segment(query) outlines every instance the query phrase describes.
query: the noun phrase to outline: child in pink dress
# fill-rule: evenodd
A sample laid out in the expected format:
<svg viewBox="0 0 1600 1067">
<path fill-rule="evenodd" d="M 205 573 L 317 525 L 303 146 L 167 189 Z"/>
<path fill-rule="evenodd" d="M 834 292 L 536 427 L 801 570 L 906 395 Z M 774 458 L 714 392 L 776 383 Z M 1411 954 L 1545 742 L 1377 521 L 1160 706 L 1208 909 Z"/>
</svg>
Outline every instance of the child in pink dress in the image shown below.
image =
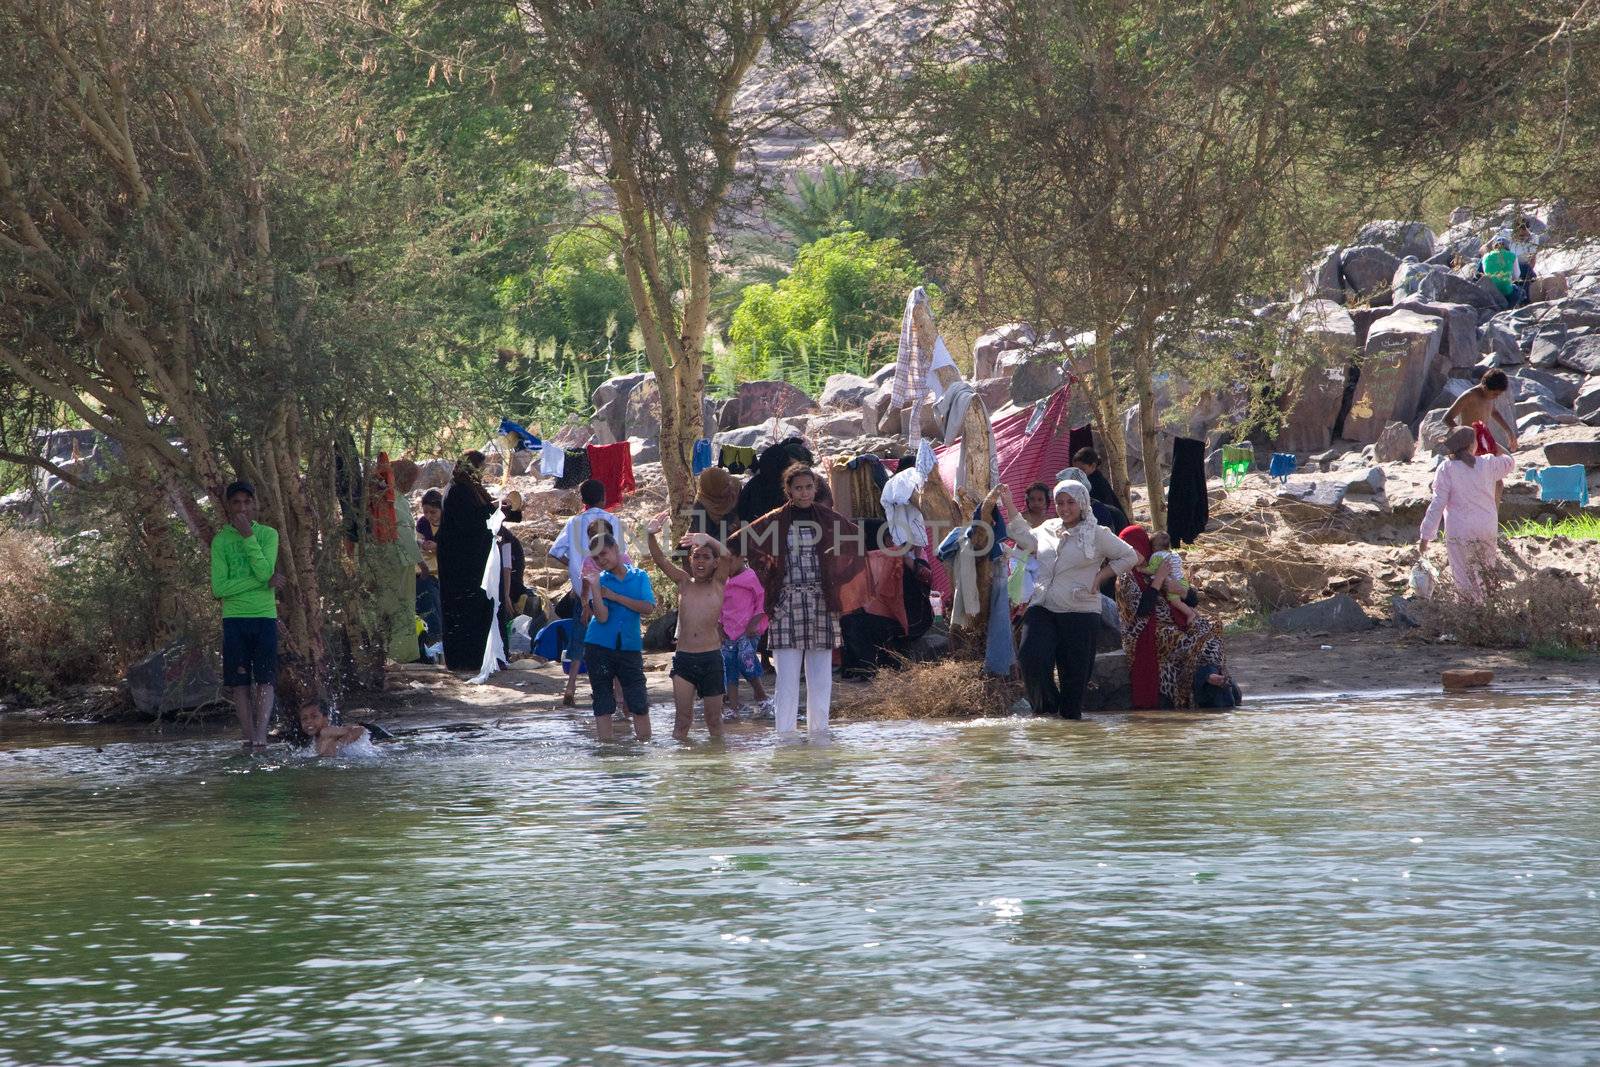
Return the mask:
<svg viewBox="0 0 1600 1067">
<path fill-rule="evenodd" d="M 763 702 L 768 698 L 763 683 L 764 674 L 757 653 L 757 642 L 767 628 L 763 586 L 743 556 L 736 555 L 732 565 L 733 569 L 725 585 L 721 617 L 723 662 L 726 690 L 726 705 L 729 711 L 739 709 L 737 693 L 740 679 L 749 679 L 755 701 Z"/>
</svg>

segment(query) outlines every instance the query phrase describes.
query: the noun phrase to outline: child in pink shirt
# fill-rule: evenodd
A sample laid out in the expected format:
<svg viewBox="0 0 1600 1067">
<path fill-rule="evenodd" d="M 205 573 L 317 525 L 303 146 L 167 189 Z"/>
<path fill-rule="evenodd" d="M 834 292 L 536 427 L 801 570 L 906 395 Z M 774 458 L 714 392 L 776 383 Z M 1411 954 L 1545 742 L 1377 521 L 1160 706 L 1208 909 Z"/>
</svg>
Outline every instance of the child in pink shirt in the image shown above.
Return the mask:
<svg viewBox="0 0 1600 1067">
<path fill-rule="evenodd" d="M 738 710 L 738 685 L 741 678 L 749 679 L 755 700 L 760 703 L 768 699 L 763 684 L 764 674 L 756 650 L 759 637 L 767 628 L 763 588 L 758 577 L 749 567 L 743 557 L 736 554 L 732 564 L 733 570 L 726 582 L 720 619 L 723 639 L 721 645 L 727 694 L 726 705 L 729 710 Z"/>
</svg>

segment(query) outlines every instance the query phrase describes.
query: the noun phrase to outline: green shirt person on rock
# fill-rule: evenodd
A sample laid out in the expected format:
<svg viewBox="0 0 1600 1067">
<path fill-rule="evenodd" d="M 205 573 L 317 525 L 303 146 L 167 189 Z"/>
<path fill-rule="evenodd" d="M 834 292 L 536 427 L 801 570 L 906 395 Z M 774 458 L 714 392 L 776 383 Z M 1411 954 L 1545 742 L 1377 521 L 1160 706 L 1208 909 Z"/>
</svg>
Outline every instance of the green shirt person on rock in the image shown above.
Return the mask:
<svg viewBox="0 0 1600 1067">
<path fill-rule="evenodd" d="M 229 524 L 215 533 L 210 547 L 212 595 L 221 601 L 222 627 L 223 683 L 229 690 L 242 730 L 242 746 L 247 753 L 264 748 L 275 697 L 277 642 L 276 592 L 286 584 L 276 569 L 279 539 L 277 530 L 254 521 L 258 508 L 252 485 L 241 481 L 230 484 L 224 494 Z"/>
<path fill-rule="evenodd" d="M 1491 250 L 1482 257 L 1482 271 L 1509 301 L 1514 297 L 1516 290 L 1517 257 L 1509 248 L 1509 243 L 1504 237 L 1496 237 L 1490 244 Z"/>
</svg>

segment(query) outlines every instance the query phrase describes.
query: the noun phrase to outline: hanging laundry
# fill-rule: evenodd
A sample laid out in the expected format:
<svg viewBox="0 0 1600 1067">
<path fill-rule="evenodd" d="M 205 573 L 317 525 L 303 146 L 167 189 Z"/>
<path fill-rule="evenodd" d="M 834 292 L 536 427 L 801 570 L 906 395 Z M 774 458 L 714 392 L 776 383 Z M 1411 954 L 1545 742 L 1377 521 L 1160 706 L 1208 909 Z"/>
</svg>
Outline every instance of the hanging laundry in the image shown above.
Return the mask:
<svg viewBox="0 0 1600 1067">
<path fill-rule="evenodd" d="M 584 449 L 563 449 L 564 457 L 562 473 L 556 478 L 555 487 L 561 489 L 573 489 L 591 477 L 591 468 L 588 452 Z"/>
<path fill-rule="evenodd" d="M 1198 440 L 1181 437 L 1175 440 L 1168 491 L 1167 530 L 1174 548 L 1196 541 L 1210 520 L 1205 475 L 1205 442 Z"/>
<path fill-rule="evenodd" d="M 691 474 L 697 477 L 702 472 L 713 465 L 712 460 L 712 445 L 710 440 L 703 438 L 695 441 L 693 448 L 691 462 Z"/>
<path fill-rule="evenodd" d="M 1092 428 L 1092 424 L 1087 423 L 1069 430 L 1068 451 L 1069 455 L 1075 455 L 1082 448 L 1093 448 L 1095 442 Z"/>
<path fill-rule="evenodd" d="M 539 437 L 533 434 L 518 424 L 502 417 L 497 433 L 503 437 L 516 438 L 515 449 L 525 451 L 539 451 L 543 444 Z"/>
<path fill-rule="evenodd" d="M 728 470 L 732 474 L 744 474 L 754 465 L 756 457 L 756 451 L 755 447 L 724 445 L 720 450 L 717 465 Z"/>
<path fill-rule="evenodd" d="M 627 441 L 606 445 L 586 445 L 591 476 L 603 484 L 606 491 L 605 506 L 608 511 L 620 505 L 625 495 L 636 489 L 631 456 L 631 447 Z"/>
<path fill-rule="evenodd" d="M 541 446 L 540 453 L 540 470 L 542 475 L 560 479 L 565 472 L 565 463 L 566 453 L 561 447 L 550 443 L 546 443 Z"/>
<path fill-rule="evenodd" d="M 1570 502 L 1588 506 L 1590 498 L 1587 485 L 1587 468 L 1582 464 L 1529 469 L 1525 474 L 1526 479 L 1540 486 L 1539 498 L 1541 502 Z"/>
<path fill-rule="evenodd" d="M 880 495 L 880 505 L 886 517 L 891 536 L 897 544 L 923 548 L 928 542 L 925 519 L 920 510 L 911 504 L 912 497 L 924 486 L 925 475 L 914 467 L 895 473 L 885 485 Z"/>
<path fill-rule="evenodd" d="M 1253 447 L 1242 445 L 1224 445 L 1222 451 L 1221 463 L 1222 471 L 1222 480 L 1225 487 L 1233 488 L 1241 485 L 1245 477 L 1249 472 L 1253 463 L 1254 455 Z"/>
<path fill-rule="evenodd" d="M 1278 479 L 1281 483 L 1286 484 L 1288 477 L 1295 473 L 1297 468 L 1297 460 L 1295 455 L 1290 453 L 1272 453 L 1269 463 L 1269 476 Z"/>
</svg>

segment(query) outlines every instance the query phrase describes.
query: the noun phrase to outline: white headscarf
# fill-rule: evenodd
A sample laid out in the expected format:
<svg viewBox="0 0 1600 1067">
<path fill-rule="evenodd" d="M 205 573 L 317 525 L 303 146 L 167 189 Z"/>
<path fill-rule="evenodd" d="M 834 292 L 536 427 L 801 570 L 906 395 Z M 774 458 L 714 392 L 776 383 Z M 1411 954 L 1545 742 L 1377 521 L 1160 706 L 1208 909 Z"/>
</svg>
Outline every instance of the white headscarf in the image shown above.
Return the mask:
<svg viewBox="0 0 1600 1067">
<path fill-rule="evenodd" d="M 1077 503 L 1080 514 L 1080 521 L 1069 528 L 1062 519 L 1062 540 L 1071 537 L 1081 537 L 1085 559 L 1096 559 L 1096 538 L 1098 523 L 1093 512 L 1086 480 L 1080 471 L 1069 472 L 1077 477 L 1063 477 L 1056 485 L 1052 494 L 1052 501 L 1064 494 L 1069 496 Z"/>
</svg>

